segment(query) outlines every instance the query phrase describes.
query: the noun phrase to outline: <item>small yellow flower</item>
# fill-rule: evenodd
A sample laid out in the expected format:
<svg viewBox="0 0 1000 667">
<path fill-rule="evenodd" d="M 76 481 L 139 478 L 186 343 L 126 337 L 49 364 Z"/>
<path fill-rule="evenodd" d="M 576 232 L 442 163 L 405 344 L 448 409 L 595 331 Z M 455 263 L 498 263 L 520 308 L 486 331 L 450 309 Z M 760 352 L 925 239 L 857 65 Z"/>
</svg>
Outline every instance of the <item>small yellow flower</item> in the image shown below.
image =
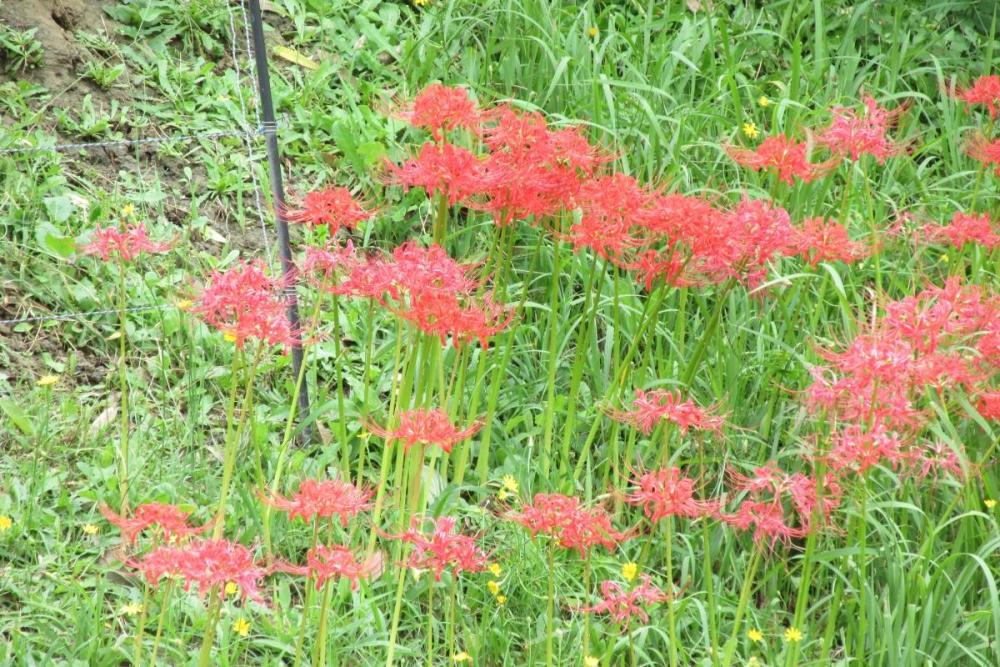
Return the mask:
<svg viewBox="0 0 1000 667">
<path fill-rule="evenodd" d="M 487 587 L 491 594 L 495 596 L 499 594 L 500 589 L 500 585 L 498 581 L 492 580 L 488 582 Z"/>
<path fill-rule="evenodd" d="M 250 628 L 251 628 L 250 624 L 247 620 L 243 618 L 238 618 L 234 623 L 232 627 L 233 631 L 243 637 L 249 636 Z"/>
<path fill-rule="evenodd" d="M 223 333 L 223 337 L 226 342 L 235 342 L 237 339 L 235 334 L 231 332 L 228 331 Z"/>
<path fill-rule="evenodd" d="M 133 616 L 138 614 L 143 611 L 143 606 L 139 603 L 132 602 L 124 605 L 120 608 L 120 615 Z"/>
<path fill-rule="evenodd" d="M 60 381 L 60 375 L 48 374 L 42 376 L 35 381 L 38 386 L 46 387 L 54 385 Z"/>
<path fill-rule="evenodd" d="M 765 107 L 765 108 L 770 105 L 770 101 L 766 96 L 762 95 L 758 98 L 758 103 L 760 107 Z"/>
<path fill-rule="evenodd" d="M 473 659 L 468 653 L 463 651 L 453 656 L 452 659 L 455 663 L 469 662 Z"/>
<path fill-rule="evenodd" d="M 600 663 L 599 659 L 593 656 L 586 656 L 583 661 L 584 667 L 598 667 Z"/>
<path fill-rule="evenodd" d="M 422 7 L 426 5 L 429 1 L 430 0 L 413 0 L 413 4 L 418 7 Z"/>
<path fill-rule="evenodd" d="M 756 656 L 751 656 L 747 663 L 747 667 L 761 667 L 762 664 Z"/>
<path fill-rule="evenodd" d="M 599 30 L 597 27 L 593 26 L 589 28 L 587 32 L 589 37 L 591 38 L 595 38 L 596 39 L 599 35 Z"/>
<path fill-rule="evenodd" d="M 505 595 L 501 594 L 500 595 L 496 595 L 495 599 L 498 605 L 502 606 L 506 604 L 507 598 Z"/>
<path fill-rule="evenodd" d="M 122 217 L 128 217 L 132 216 L 135 212 L 134 206 L 130 203 L 123 205 L 121 211 Z"/>
<path fill-rule="evenodd" d="M 636 576 L 638 572 L 638 565 L 633 562 L 629 562 L 622 565 L 621 572 L 622 576 L 627 582 L 631 582 Z"/>
<path fill-rule="evenodd" d="M 0 533 L 5 532 L 13 526 L 13 522 L 11 518 L 5 515 L 0 515 Z"/>
<path fill-rule="evenodd" d="M 985 505 L 987 509 L 992 509 L 997 505 L 997 501 L 993 499 L 988 499 L 984 500 L 984 505 Z"/>
<path fill-rule="evenodd" d="M 796 642 L 801 641 L 803 636 L 800 630 L 794 627 L 788 627 L 784 633 L 784 638 L 786 642 Z"/>
<path fill-rule="evenodd" d="M 499 577 L 502 572 L 501 566 L 497 563 L 491 563 L 488 568 L 488 571 L 495 577 Z"/>
<path fill-rule="evenodd" d="M 742 125 L 742 131 L 745 136 L 750 139 L 755 139 L 759 134 L 757 126 L 752 122 L 747 122 Z"/>
<path fill-rule="evenodd" d="M 758 629 L 752 628 L 747 631 L 747 636 L 751 641 L 755 642 L 759 642 L 763 640 L 763 635 Z"/>
<path fill-rule="evenodd" d="M 225 595 L 230 596 L 236 594 L 239 590 L 238 585 L 234 582 L 227 582 L 225 586 L 224 591 Z"/>
<path fill-rule="evenodd" d="M 88 535 L 95 535 L 100 531 L 97 525 L 88 523 L 83 526 L 83 532 Z"/>
<path fill-rule="evenodd" d="M 518 483 L 512 475 L 508 474 L 503 476 L 502 481 L 502 488 L 511 493 L 515 494 L 519 491 L 519 487 Z"/>
<path fill-rule="evenodd" d="M 186 310 L 190 309 L 193 305 L 193 301 L 189 299 L 178 299 L 175 304 L 178 309 L 182 310 Z"/>
<path fill-rule="evenodd" d="M 497 497 L 501 502 L 506 501 L 509 495 L 507 491 L 503 489 L 500 489 L 497 494 Z"/>
</svg>

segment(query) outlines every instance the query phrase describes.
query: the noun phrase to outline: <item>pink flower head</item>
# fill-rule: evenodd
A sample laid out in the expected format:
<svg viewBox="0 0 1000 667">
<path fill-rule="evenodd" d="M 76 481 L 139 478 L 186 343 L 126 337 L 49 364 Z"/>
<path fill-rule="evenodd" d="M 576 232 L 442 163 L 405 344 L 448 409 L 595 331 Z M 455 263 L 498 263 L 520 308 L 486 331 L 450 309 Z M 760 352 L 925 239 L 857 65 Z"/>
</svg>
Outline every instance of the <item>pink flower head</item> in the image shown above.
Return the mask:
<svg viewBox="0 0 1000 667">
<path fill-rule="evenodd" d="M 258 259 L 241 264 L 224 272 L 213 271 L 209 281 L 192 310 L 199 315 L 209 324 L 232 337 L 238 348 L 242 348 L 248 339 L 255 338 L 273 345 L 291 345 L 294 339 L 286 314 L 286 305 L 278 299 L 281 283 L 267 276 L 263 261 Z"/>
<path fill-rule="evenodd" d="M 736 163 L 755 171 L 775 169 L 780 180 L 792 186 L 796 177 L 803 182 L 809 182 L 826 174 L 832 167 L 834 163 L 811 163 L 808 158 L 808 145 L 803 142 L 796 142 L 784 134 L 765 138 L 755 150 L 730 145 L 725 147 L 726 152 Z"/>
<path fill-rule="evenodd" d="M 452 206 L 473 196 L 488 192 L 492 184 L 491 176 L 485 168 L 481 159 L 467 150 L 450 144 L 435 144 L 428 142 L 423 145 L 416 156 L 398 166 L 391 162 L 386 162 L 389 184 L 402 186 L 406 190 L 413 187 L 422 188 L 429 196 L 440 192 Z"/>
<path fill-rule="evenodd" d="M 416 95 L 411 106 L 398 112 L 398 117 L 413 126 L 429 130 L 436 141 L 441 141 L 445 139 L 444 133 L 459 128 L 464 128 L 477 134 L 480 130 L 480 113 L 476 104 L 470 97 L 467 89 L 463 87 L 449 87 L 436 82 L 427 86 Z"/>
<path fill-rule="evenodd" d="M 342 228 L 355 229 L 358 224 L 370 218 L 373 213 L 366 209 L 355 199 L 347 188 L 338 186 L 311 192 L 305 195 L 301 208 L 287 210 L 288 221 L 318 226 L 326 225 L 332 234 Z"/>
<path fill-rule="evenodd" d="M 633 618 L 638 618 L 642 623 L 646 623 L 650 620 L 646 608 L 659 603 L 670 600 L 671 596 L 652 584 L 650 576 L 645 574 L 640 577 L 639 583 L 630 589 L 625 588 L 617 582 L 611 581 L 602 581 L 600 588 L 603 600 L 592 606 L 583 608 L 580 611 L 607 614 L 616 622 L 627 628 L 631 622 Z"/>
<path fill-rule="evenodd" d="M 295 495 L 287 499 L 273 493 L 262 497 L 266 503 L 289 514 L 290 519 L 300 517 L 308 523 L 313 517 L 326 518 L 335 516 L 339 518 L 342 526 L 346 527 L 350 519 L 371 508 L 370 500 L 374 494 L 370 489 L 359 488 L 347 481 L 333 479 L 331 480 L 306 480 L 302 481 Z"/>
<path fill-rule="evenodd" d="M 820 217 L 813 217 L 803 221 L 802 226 L 794 230 L 787 249 L 792 253 L 801 256 L 814 268 L 821 262 L 841 261 L 850 264 L 869 255 L 871 251 L 866 244 L 850 240 L 847 230 L 844 226 L 832 220 Z"/>
<path fill-rule="evenodd" d="M 399 535 L 389 537 L 413 544 L 413 550 L 405 566 L 417 569 L 433 571 L 436 580 L 440 581 L 442 573 L 450 568 L 455 576 L 464 571 L 475 572 L 485 570 L 487 555 L 477 546 L 474 538 L 457 532 L 455 519 L 451 517 L 442 517 L 432 520 L 432 530 L 428 536 L 419 530 L 420 520 L 415 516 L 411 521 L 410 529 Z"/>
<path fill-rule="evenodd" d="M 182 510 L 174 505 L 158 503 L 148 503 L 137 506 L 130 517 L 117 514 L 106 505 L 101 504 L 100 509 L 103 516 L 122 531 L 123 536 L 128 543 L 134 544 L 139 534 L 148 528 L 154 527 L 159 528 L 166 540 L 180 540 L 200 533 L 207 529 L 210 524 L 199 527 L 191 527 L 187 523 L 190 513 Z"/>
<path fill-rule="evenodd" d="M 170 546 L 160 547 L 131 565 L 143 572 L 148 582 L 155 586 L 163 576 L 178 576 L 184 579 L 185 590 L 196 584 L 200 595 L 204 596 L 213 590 L 221 597 L 228 582 L 237 584 L 243 597 L 258 601 L 262 599 L 258 588 L 260 580 L 267 574 L 267 570 L 257 565 L 250 550 L 240 544 L 221 539 L 217 540 L 196 540 L 182 547 Z"/>
<path fill-rule="evenodd" d="M 826 146 L 832 153 L 840 155 L 849 155 L 851 159 L 857 161 L 863 153 L 873 155 L 880 163 L 903 152 L 903 147 L 888 138 L 887 133 L 905 107 L 901 106 L 891 110 L 880 107 L 874 98 L 866 96 L 862 101 L 866 111 L 861 115 L 851 108 L 833 107 L 833 119 L 830 124 L 817 138 L 818 142 Z"/>
<path fill-rule="evenodd" d="M 1000 389 L 993 391 L 988 391 L 984 392 L 979 395 L 979 400 L 976 407 L 978 411 L 984 418 L 992 420 L 1000 421 Z"/>
<path fill-rule="evenodd" d="M 531 504 L 525 504 L 519 512 L 508 513 L 507 518 L 527 528 L 534 539 L 538 534 L 544 534 L 554 539 L 563 548 L 576 549 L 582 558 L 591 547 L 599 545 L 611 550 L 614 546 L 628 537 L 625 533 L 618 532 L 613 529 L 610 515 L 601 508 L 583 508 L 578 499 L 560 494 L 544 494 L 540 493 L 535 495 Z"/>
<path fill-rule="evenodd" d="M 721 516 L 723 520 L 738 529 L 743 530 L 755 529 L 753 538 L 755 542 L 768 541 L 772 549 L 778 541 L 787 542 L 794 538 L 800 538 L 807 534 L 807 530 L 789 525 L 786 521 L 786 515 L 781 503 L 756 501 L 748 499 L 742 502 L 734 514 Z"/>
<path fill-rule="evenodd" d="M 946 473 L 958 481 L 963 481 L 967 476 L 962 464 L 962 457 L 954 450 L 944 443 L 938 442 L 933 444 L 926 445 L 918 449 L 913 464 L 913 471 L 916 477 L 922 480 L 931 477 L 939 477 Z"/>
<path fill-rule="evenodd" d="M 434 445 L 449 453 L 456 444 L 475 435 L 484 424 L 477 422 L 465 429 L 460 429 L 453 425 L 445 411 L 437 407 L 437 409 L 416 409 L 400 413 L 399 425 L 393 429 L 383 428 L 375 424 L 368 424 L 366 428 L 374 434 L 387 440 L 401 440 L 404 444 L 404 451 L 416 444 Z"/>
<path fill-rule="evenodd" d="M 435 292 L 431 293 L 412 293 L 408 306 L 392 309 L 398 316 L 412 323 L 420 330 L 429 335 L 437 336 L 443 346 L 450 337 L 455 348 L 477 339 L 484 348 L 489 346 L 489 339 L 505 329 L 514 318 L 509 308 L 494 301 L 491 294 L 485 294 L 477 302 L 469 297 L 461 298 L 458 294 Z"/>
<path fill-rule="evenodd" d="M 281 570 L 292 574 L 315 577 L 316 590 L 321 590 L 327 581 L 344 577 L 350 581 L 352 590 L 358 590 L 360 580 L 379 576 L 383 568 L 383 557 L 381 552 L 377 552 L 362 560 L 358 559 L 350 548 L 344 545 L 334 545 L 330 546 L 318 545 L 307 552 L 307 565 L 300 567 L 284 564 L 277 566 Z"/>
<path fill-rule="evenodd" d="M 960 100 L 971 106 L 980 105 L 986 106 L 991 117 L 996 118 L 1000 107 L 1000 76 L 994 75 L 987 75 L 978 77 L 968 88 L 957 90 L 954 95 L 956 99 Z"/>
<path fill-rule="evenodd" d="M 988 249 L 992 249 L 1000 245 L 1000 235 L 994 228 L 994 224 L 987 213 L 979 214 L 968 214 L 956 212 L 948 225 L 928 225 L 924 227 L 924 231 L 930 241 L 946 241 L 958 248 L 962 248 L 965 244 L 970 242 L 979 244 Z"/>
<path fill-rule="evenodd" d="M 431 294 L 444 294 L 467 293 L 477 289 L 478 283 L 470 275 L 474 267 L 468 264 L 462 264 L 451 258 L 441 246 L 433 244 L 425 248 L 412 241 L 408 241 L 395 248 L 392 255 L 395 272 L 394 280 L 399 289 L 404 289 L 412 293 Z"/>
<path fill-rule="evenodd" d="M 578 197 L 578 203 L 582 211 L 582 217 L 570 228 L 567 238 L 577 251 L 587 247 L 603 258 L 620 258 L 644 244 L 642 230 L 653 225 L 658 212 L 658 193 L 646 188 L 633 177 L 618 172 L 609 175 L 596 177 L 582 183 Z"/>
<path fill-rule="evenodd" d="M 92 240 L 83 246 L 82 250 L 84 254 L 100 256 L 102 260 L 108 261 L 112 255 L 117 255 L 120 261 L 128 262 L 137 258 L 142 253 L 153 254 L 166 253 L 170 248 L 171 244 L 154 242 L 149 237 L 144 224 L 139 223 L 134 225 L 129 225 L 123 230 L 113 226 L 105 227 L 97 227 L 92 233 Z"/>
<path fill-rule="evenodd" d="M 352 242 L 348 241 L 343 247 L 328 245 L 324 247 L 316 247 L 310 246 L 306 248 L 300 271 L 315 286 L 326 291 L 334 292 L 339 288 L 342 277 L 351 275 L 362 261 L 357 255 Z"/>
<path fill-rule="evenodd" d="M 1000 139 L 991 141 L 982 134 L 976 133 L 968 142 L 965 147 L 968 155 L 986 167 L 993 166 L 995 175 L 1000 175 Z"/>
<path fill-rule="evenodd" d="M 642 507 L 645 515 L 651 522 L 656 523 L 669 516 L 678 516 L 691 519 L 716 515 L 720 504 L 716 501 L 703 501 L 694 499 L 695 480 L 683 476 L 678 468 L 672 467 L 644 473 L 635 480 L 636 489 L 624 497 L 626 502 Z"/>
<path fill-rule="evenodd" d="M 686 434 L 690 428 L 711 431 L 718 433 L 724 424 L 724 419 L 697 405 L 692 400 L 682 400 L 680 392 L 659 389 L 647 391 L 637 389 L 631 409 L 626 411 L 611 411 L 610 416 L 614 419 L 629 424 L 648 436 L 660 421 L 665 420 L 677 425 L 681 435 Z"/>
</svg>

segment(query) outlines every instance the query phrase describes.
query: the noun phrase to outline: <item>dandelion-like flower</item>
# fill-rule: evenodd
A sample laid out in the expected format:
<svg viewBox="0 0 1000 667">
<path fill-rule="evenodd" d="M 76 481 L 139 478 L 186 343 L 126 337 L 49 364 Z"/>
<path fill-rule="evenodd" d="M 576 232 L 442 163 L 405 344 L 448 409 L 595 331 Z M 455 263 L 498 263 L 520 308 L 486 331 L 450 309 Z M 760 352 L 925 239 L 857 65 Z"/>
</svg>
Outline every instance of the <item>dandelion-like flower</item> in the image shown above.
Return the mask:
<svg viewBox="0 0 1000 667">
<path fill-rule="evenodd" d="M 454 445 L 475 435 L 482 427 L 483 423 L 477 422 L 464 429 L 460 429 L 452 423 L 444 409 L 416 409 L 402 412 L 399 417 L 399 424 L 390 430 L 371 423 L 367 425 L 368 430 L 378 436 L 390 441 L 401 440 L 406 451 L 415 444 L 439 446 L 443 451 L 450 453 Z"/>
<path fill-rule="evenodd" d="M 107 262 L 112 256 L 116 256 L 122 261 L 128 262 L 134 260 L 142 254 L 158 254 L 167 252 L 172 247 L 170 243 L 155 242 L 149 237 L 144 224 L 129 225 L 123 229 L 114 226 L 104 227 L 97 227 L 92 233 L 91 240 L 82 247 L 82 253 L 89 255 L 96 255 Z"/>
<path fill-rule="evenodd" d="M 300 516 L 307 523 L 315 517 L 320 518 L 338 517 L 342 526 L 346 527 L 350 519 L 371 508 L 370 501 L 374 494 L 372 490 L 360 488 L 347 481 L 333 479 L 331 480 L 306 480 L 302 481 L 297 492 L 291 498 L 284 498 L 274 493 L 262 496 L 264 502 L 280 510 L 288 513 L 290 520 Z"/>
</svg>

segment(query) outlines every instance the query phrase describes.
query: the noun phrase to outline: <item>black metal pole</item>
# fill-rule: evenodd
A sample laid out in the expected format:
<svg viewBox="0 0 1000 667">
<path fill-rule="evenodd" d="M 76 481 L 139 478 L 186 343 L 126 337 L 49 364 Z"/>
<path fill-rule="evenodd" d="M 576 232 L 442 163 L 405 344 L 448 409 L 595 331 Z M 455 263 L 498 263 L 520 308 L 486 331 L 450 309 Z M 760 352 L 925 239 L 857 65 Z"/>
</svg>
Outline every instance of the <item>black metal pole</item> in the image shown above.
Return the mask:
<svg viewBox="0 0 1000 667">
<path fill-rule="evenodd" d="M 276 125 L 270 87 L 268 63 L 263 27 L 262 11 L 259 0 L 249 0 L 252 28 L 253 45 L 263 126 L 262 130 L 265 136 L 271 188 L 273 196 L 281 261 L 285 281 L 285 290 L 288 301 L 288 317 L 293 331 L 300 332 L 297 298 L 297 284 L 292 256 L 284 196 Z M 298 378 L 303 361 L 303 351 L 300 340 L 292 346 L 292 359 L 293 377 Z M 307 418 L 309 411 L 309 402 L 307 386 L 303 381 L 298 398 L 300 419 Z M 306 439 L 310 439 L 310 429 L 306 429 L 303 434 Z"/>
</svg>

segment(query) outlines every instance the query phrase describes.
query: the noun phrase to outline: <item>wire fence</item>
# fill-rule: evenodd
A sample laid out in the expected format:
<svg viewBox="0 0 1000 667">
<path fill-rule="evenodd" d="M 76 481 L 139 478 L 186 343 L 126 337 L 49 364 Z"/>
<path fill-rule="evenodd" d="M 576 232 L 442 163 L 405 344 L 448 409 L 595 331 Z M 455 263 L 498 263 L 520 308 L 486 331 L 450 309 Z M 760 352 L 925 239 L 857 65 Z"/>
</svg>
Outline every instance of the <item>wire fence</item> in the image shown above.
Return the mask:
<svg viewBox="0 0 1000 667">
<path fill-rule="evenodd" d="M 238 127 L 183 134 L 169 134 L 131 139 L 43 144 L 0 148 L 0 155 L 15 159 L 23 155 L 33 155 L 46 152 L 67 152 L 137 147 L 175 142 L 194 143 L 203 140 L 216 140 L 224 138 L 240 138 L 245 146 L 253 192 L 254 217 L 259 221 L 263 248 L 269 264 L 274 262 L 273 242 L 269 230 L 262 184 L 255 168 L 261 154 L 255 142 L 279 130 L 280 122 L 262 122 L 260 110 L 260 96 L 253 76 L 254 66 L 251 60 L 255 54 L 251 40 L 251 22 L 245 1 L 226 2 L 230 43 L 230 51 L 241 117 L 237 122 Z M 95 319 L 118 313 L 118 309 L 98 309 L 72 312 L 55 312 L 40 314 L 28 311 L 15 317 L 0 320 L 0 326 L 7 328 L 25 324 L 41 324 L 52 321 L 67 321 Z M 147 312 L 175 308 L 178 304 L 164 303 L 131 304 L 126 310 L 131 313 Z"/>
</svg>

